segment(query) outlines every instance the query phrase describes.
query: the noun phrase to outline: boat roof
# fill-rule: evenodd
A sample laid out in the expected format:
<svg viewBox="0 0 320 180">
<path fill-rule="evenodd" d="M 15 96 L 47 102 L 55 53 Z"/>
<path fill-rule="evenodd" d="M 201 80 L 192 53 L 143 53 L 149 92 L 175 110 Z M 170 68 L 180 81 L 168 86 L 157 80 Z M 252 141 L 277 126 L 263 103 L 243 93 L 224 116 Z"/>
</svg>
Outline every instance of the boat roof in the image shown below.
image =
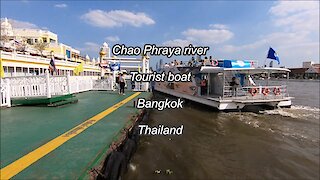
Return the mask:
<svg viewBox="0 0 320 180">
<path fill-rule="evenodd" d="M 202 68 L 201 66 L 200 72 L 205 73 L 217 73 L 227 71 L 241 71 L 247 74 L 268 73 L 274 73 L 287 72 L 291 72 L 289 69 L 285 68 L 268 67 L 258 68 L 229 68 L 217 67 L 203 66 Z"/>
</svg>

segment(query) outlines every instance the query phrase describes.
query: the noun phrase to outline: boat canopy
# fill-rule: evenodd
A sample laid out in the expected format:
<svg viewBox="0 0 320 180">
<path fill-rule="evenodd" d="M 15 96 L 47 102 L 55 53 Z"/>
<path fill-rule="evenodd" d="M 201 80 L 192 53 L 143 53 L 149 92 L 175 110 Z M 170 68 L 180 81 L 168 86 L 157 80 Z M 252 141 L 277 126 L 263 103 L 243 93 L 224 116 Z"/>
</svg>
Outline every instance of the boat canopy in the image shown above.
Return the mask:
<svg viewBox="0 0 320 180">
<path fill-rule="evenodd" d="M 235 71 L 242 72 L 246 74 L 254 74 L 271 73 L 281 73 L 290 72 L 290 70 L 286 68 L 276 68 L 272 67 L 256 68 L 228 68 L 218 67 L 202 66 L 200 72 L 203 73 L 220 73 L 226 71 Z"/>
</svg>

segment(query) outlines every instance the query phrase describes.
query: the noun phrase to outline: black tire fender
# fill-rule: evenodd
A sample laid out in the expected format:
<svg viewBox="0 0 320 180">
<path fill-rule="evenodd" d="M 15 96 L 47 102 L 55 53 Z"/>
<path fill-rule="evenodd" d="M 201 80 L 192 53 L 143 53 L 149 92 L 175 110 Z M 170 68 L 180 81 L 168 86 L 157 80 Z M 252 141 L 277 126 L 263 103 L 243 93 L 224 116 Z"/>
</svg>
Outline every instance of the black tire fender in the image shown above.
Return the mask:
<svg viewBox="0 0 320 180">
<path fill-rule="evenodd" d="M 145 114 L 142 119 L 141 123 L 146 123 L 148 120 L 149 119 L 147 114 Z"/>
<path fill-rule="evenodd" d="M 111 180 L 116 180 L 120 179 L 121 176 L 125 173 L 127 166 L 125 157 L 122 153 L 115 151 L 113 152 L 112 152 L 110 156 L 106 165 L 106 167 L 104 173 L 106 177 L 106 179 Z"/>
<path fill-rule="evenodd" d="M 131 134 L 129 138 L 135 141 L 136 145 L 138 144 L 140 138 L 139 135 L 139 125 L 137 125 L 132 129 Z"/>
<path fill-rule="evenodd" d="M 131 159 L 132 156 L 135 152 L 137 148 L 135 141 L 131 139 L 127 139 L 126 143 L 124 144 L 122 152 L 124 155 L 126 159 L 126 163 L 128 164 L 130 159 Z"/>
</svg>

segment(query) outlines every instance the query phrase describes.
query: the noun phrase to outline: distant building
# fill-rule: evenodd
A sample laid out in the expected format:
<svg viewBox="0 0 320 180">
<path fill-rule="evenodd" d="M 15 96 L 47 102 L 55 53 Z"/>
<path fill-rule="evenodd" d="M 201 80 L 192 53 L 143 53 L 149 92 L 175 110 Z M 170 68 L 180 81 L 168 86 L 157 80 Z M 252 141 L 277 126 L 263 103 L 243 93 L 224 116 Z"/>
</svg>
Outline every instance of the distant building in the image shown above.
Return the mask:
<svg viewBox="0 0 320 180">
<path fill-rule="evenodd" d="M 305 72 L 309 69 L 307 68 L 290 68 L 291 72 L 290 73 L 290 78 L 297 79 L 304 79 L 305 77 Z"/>
<path fill-rule="evenodd" d="M 50 43 L 58 43 L 58 38 L 57 34 L 47 30 L 35 29 L 13 29 L 13 33 L 16 40 L 21 40 L 26 39 L 28 44 L 32 45 L 39 42 Z"/>
<path fill-rule="evenodd" d="M 313 79 L 320 79 L 320 67 L 312 66 L 314 67 L 310 67 L 307 71 L 306 69 L 305 74 L 308 79 L 312 78 Z"/>
<path fill-rule="evenodd" d="M 45 55 L 50 55 L 50 52 L 53 51 L 54 55 L 58 58 L 76 62 L 80 62 L 85 60 L 85 58 L 80 56 L 80 51 L 58 41 L 58 35 L 50 31 L 46 30 L 39 29 L 21 28 L 13 28 L 7 18 L 4 18 L 1 22 L 1 40 L 3 44 L 9 44 L 6 46 L 10 47 L 19 46 L 19 44 L 23 44 L 26 43 L 29 48 L 29 52 L 36 52 L 33 46 L 38 43 L 46 43 L 48 44 L 43 53 Z"/>
<path fill-rule="evenodd" d="M 303 61 L 303 66 L 301 67 L 305 68 L 309 68 L 313 66 L 312 65 L 315 63 L 312 61 L 305 61 L 304 63 Z"/>
<path fill-rule="evenodd" d="M 302 63 L 303 68 L 290 68 L 291 72 L 290 73 L 290 78 L 299 79 L 320 79 L 320 64 L 316 64 L 312 61 L 307 61 Z"/>
<path fill-rule="evenodd" d="M 5 36 L 9 38 L 12 37 L 13 37 L 13 29 L 11 24 L 9 23 L 7 18 L 5 18 L 3 22 L 1 24 L 1 36 Z"/>
</svg>

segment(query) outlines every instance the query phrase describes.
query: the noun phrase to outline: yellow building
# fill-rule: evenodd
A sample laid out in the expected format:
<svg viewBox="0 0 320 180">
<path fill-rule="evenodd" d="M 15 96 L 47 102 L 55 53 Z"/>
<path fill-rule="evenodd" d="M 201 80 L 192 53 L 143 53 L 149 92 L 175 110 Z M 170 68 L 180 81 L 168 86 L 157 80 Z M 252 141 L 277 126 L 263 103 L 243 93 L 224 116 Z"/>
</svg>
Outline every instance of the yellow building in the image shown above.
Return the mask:
<svg viewBox="0 0 320 180">
<path fill-rule="evenodd" d="M 28 44 L 32 45 L 37 43 L 39 42 L 50 43 L 58 43 L 58 38 L 57 34 L 47 30 L 35 29 L 20 29 L 16 28 L 18 29 L 13 29 L 13 33 L 17 40 L 21 40 L 26 39 Z"/>
<path fill-rule="evenodd" d="M 60 57 L 62 59 L 66 59 L 70 61 L 77 62 L 81 62 L 80 51 L 76 49 L 72 48 L 72 47 L 62 43 L 53 43 L 49 44 L 48 48 L 45 49 L 50 52 L 53 51 L 56 57 Z"/>
<path fill-rule="evenodd" d="M 8 40 L 15 40 L 19 42 L 21 42 L 25 41 L 28 45 L 32 46 L 38 43 L 48 43 L 48 47 L 44 50 L 43 54 L 46 55 L 50 55 L 50 52 L 53 51 L 54 55 L 59 58 L 62 59 L 75 62 L 79 62 L 86 61 L 86 59 L 85 58 L 80 56 L 80 51 L 58 41 L 58 35 L 50 31 L 46 30 L 37 29 L 19 28 L 13 28 L 8 19 L 4 18 L 2 21 L 1 26 L 1 36 L 6 36 L 7 41 Z"/>
</svg>

